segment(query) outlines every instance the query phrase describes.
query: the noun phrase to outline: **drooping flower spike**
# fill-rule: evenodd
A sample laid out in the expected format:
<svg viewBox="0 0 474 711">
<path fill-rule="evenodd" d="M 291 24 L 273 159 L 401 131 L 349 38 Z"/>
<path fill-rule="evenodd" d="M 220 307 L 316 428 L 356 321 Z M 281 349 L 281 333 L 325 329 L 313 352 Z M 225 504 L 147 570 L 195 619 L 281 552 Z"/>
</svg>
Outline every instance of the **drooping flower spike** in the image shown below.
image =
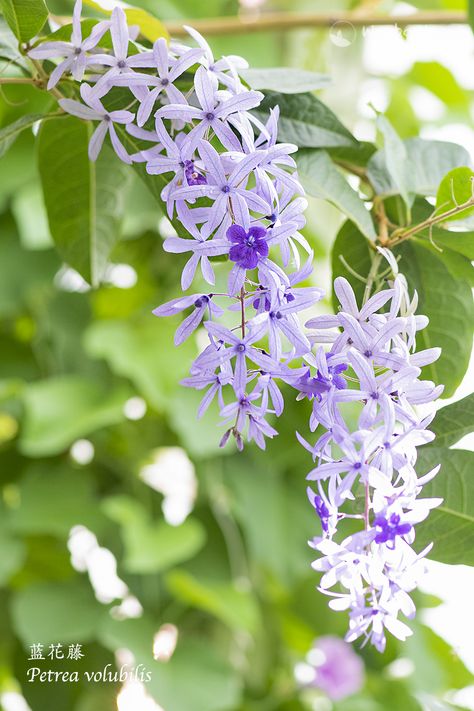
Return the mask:
<svg viewBox="0 0 474 711">
<path fill-rule="evenodd" d="M 61 59 L 50 76 L 48 88 L 56 87 L 69 72 L 81 85 L 76 97 L 59 100 L 63 111 L 96 124 L 89 146 L 89 158 L 96 161 L 107 135 L 121 161 L 142 163 L 149 174 L 165 176 L 167 182 L 161 193 L 169 218 L 179 225 L 179 234 L 165 239 L 164 250 L 179 255 L 190 255 L 183 267 L 180 287 L 186 292 L 200 276 L 209 284 L 224 283 L 224 292 L 197 285 L 191 294 L 180 295 L 154 310 L 156 317 L 185 316 L 174 337 L 177 347 L 200 329 L 207 341 L 181 384 L 204 393 L 197 413 L 200 418 L 216 399 L 225 430 L 221 447 L 232 437 L 240 450 L 246 437 L 263 449 L 277 433 L 270 418 L 284 414 L 283 382 L 311 407 L 310 430 L 317 433 L 312 445 L 298 433 L 298 440 L 313 457 L 308 496 L 322 533 L 309 543 L 320 555 L 312 566 L 322 574 L 319 589 L 331 598 L 330 607 L 349 612 L 348 642 L 360 639 L 384 651 L 386 630 L 403 640 L 412 632 L 398 614 L 410 618 L 415 612 L 410 596 L 424 570 L 424 558 L 429 549 L 414 552 L 415 528 L 441 500 L 420 497 L 423 485 L 438 471 L 416 473 L 417 448 L 434 437 L 428 429 L 432 416 L 419 417 L 416 406 L 434 401 L 443 388 L 421 378 L 421 368 L 440 356 L 437 348 L 416 352 L 416 333 L 427 325 L 427 318 L 416 314 L 417 296 L 411 298 L 391 252 L 381 249 L 395 275 L 390 286 L 359 305 L 347 280 L 338 277 L 333 285 L 341 307 L 335 316 L 317 316 L 308 322 L 309 334 L 302 327 L 300 315 L 323 297 L 323 291 L 311 284 L 313 254 L 304 234 L 306 202 L 293 155 L 297 146 L 278 142 L 279 109 L 275 106 L 264 123 L 251 112 L 260 105 L 264 94 L 248 89 L 238 74 L 248 63 L 234 55 L 215 60 L 207 41 L 192 28 L 187 28 L 198 48 L 158 39 L 149 50 L 136 42 L 138 30 L 128 27 L 123 9 L 115 7 L 110 21 L 98 23 L 84 40 L 80 22 L 82 1 L 76 0 L 71 41 L 42 43 L 29 52 L 32 59 Z M 128 134 L 146 145 L 129 156 L 120 124 Z M 345 518 L 358 522 L 361 529 L 349 536 L 338 533 Z M 358 408 L 357 425 L 350 425 L 345 415 L 347 404 Z M 125 91 L 121 107 L 108 101 L 118 87 Z M 360 489 L 364 492 L 363 510 L 357 510 Z M 108 31 L 110 42 L 102 41 Z"/>
</svg>

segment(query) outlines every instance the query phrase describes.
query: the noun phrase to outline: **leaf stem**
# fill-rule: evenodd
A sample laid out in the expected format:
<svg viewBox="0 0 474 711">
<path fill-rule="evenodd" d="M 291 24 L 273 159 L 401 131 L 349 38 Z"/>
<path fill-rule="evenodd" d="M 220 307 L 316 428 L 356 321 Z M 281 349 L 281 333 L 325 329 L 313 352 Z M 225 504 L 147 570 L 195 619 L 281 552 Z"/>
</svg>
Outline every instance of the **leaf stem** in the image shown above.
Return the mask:
<svg viewBox="0 0 474 711">
<path fill-rule="evenodd" d="M 458 214 L 471 207 L 474 207 L 474 194 L 469 200 L 459 205 L 458 205 L 443 213 L 438 215 L 434 214 L 420 223 L 407 229 L 399 229 L 394 231 L 385 246 L 391 248 L 411 237 L 424 229 L 428 229 L 439 223 L 444 221 L 449 218 Z"/>
</svg>

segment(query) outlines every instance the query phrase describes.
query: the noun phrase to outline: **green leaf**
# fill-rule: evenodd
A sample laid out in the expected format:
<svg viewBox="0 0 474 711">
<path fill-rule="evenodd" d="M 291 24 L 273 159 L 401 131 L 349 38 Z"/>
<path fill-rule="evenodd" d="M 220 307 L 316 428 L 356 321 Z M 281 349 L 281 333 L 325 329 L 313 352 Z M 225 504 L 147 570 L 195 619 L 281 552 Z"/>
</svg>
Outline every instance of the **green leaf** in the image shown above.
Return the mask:
<svg viewBox="0 0 474 711">
<path fill-rule="evenodd" d="M 23 588 L 14 595 L 11 605 L 11 612 L 15 630 L 25 647 L 40 642 L 45 645 L 52 643 L 76 643 L 89 641 L 94 638 L 98 623 L 104 612 L 102 606 L 95 600 L 89 584 L 79 579 L 65 583 L 40 583 Z"/>
<path fill-rule="evenodd" d="M 332 249 L 331 259 L 332 265 L 332 282 L 338 276 L 343 276 L 348 280 L 354 290 L 358 303 L 361 304 L 364 295 L 365 285 L 361 280 L 354 276 L 353 272 L 358 273 L 363 279 L 368 276 L 371 266 L 371 257 L 368 242 L 352 222 L 345 222 L 338 233 Z M 333 308 L 337 310 L 339 306 L 337 299 L 333 295 Z M 352 271 L 347 268 L 346 263 L 350 267 Z M 344 262 L 340 259 L 344 258 Z"/>
<path fill-rule="evenodd" d="M 113 520 L 120 524 L 125 550 L 124 568 L 131 573 L 139 574 L 156 573 L 181 563 L 195 555 L 203 546 L 206 538 L 203 526 L 196 520 L 189 518 L 178 526 L 172 526 L 164 522 L 154 523 L 150 522 L 142 504 L 129 497 L 121 496 L 107 498 L 103 505 L 104 512 Z"/>
<path fill-rule="evenodd" d="M 406 150 L 409 181 L 408 188 L 410 192 L 424 196 L 436 196 L 439 184 L 448 171 L 457 167 L 469 165 L 471 161 L 469 154 L 463 147 L 453 143 L 424 140 L 417 137 L 403 141 Z M 380 149 L 370 160 L 368 166 L 368 175 L 378 195 L 396 195 L 398 191 L 397 184 L 387 171 L 385 149 Z"/>
<path fill-rule="evenodd" d="M 474 429 L 474 393 L 462 399 L 442 408 L 437 413 L 434 422 L 429 428 L 436 433 L 435 447 L 448 447 L 454 444 L 467 434 L 471 433 Z"/>
<path fill-rule="evenodd" d="M 123 8 L 129 25 L 138 25 L 140 29 L 140 34 L 145 38 L 152 42 L 161 37 L 169 37 L 168 33 L 163 23 L 156 18 L 152 14 L 141 8 L 133 7 L 126 3 L 122 2 L 115 2 L 114 4 Z M 104 0 L 84 0 L 85 4 L 109 16 L 111 15 L 113 7 L 111 7 L 110 2 L 104 2 Z"/>
<path fill-rule="evenodd" d="M 39 169 L 52 237 L 62 258 L 95 287 L 103 275 L 111 249 L 119 238 L 119 229 L 124 206 L 124 196 L 128 176 L 126 166 L 116 159 L 112 149 L 105 144 L 96 163 L 90 161 L 87 153 L 92 127 L 90 123 L 70 117 L 49 120 L 42 125 L 39 133 L 38 146 Z"/>
<path fill-rule="evenodd" d="M 430 512 L 430 516 L 423 522 L 417 526 L 417 546 L 420 550 L 433 540 L 435 544 L 429 557 L 444 563 L 474 565 L 474 453 L 462 450 L 453 450 L 429 446 L 421 448 L 417 465 L 417 470 L 420 476 L 441 462 L 441 469 L 437 476 L 423 488 L 423 496 L 428 497 L 441 497 L 444 501 L 439 507 Z"/>
<path fill-rule="evenodd" d="M 254 113 L 263 121 L 267 120 L 270 109 L 278 105 L 280 110 L 279 131 L 278 135 L 280 140 L 294 143 L 299 147 L 317 148 L 334 146 L 357 146 L 357 141 L 328 107 L 311 94 L 306 93 L 297 96 L 293 96 L 272 92 L 268 92 L 260 106 Z"/>
<path fill-rule="evenodd" d="M 430 320 L 429 326 L 418 333 L 417 338 L 418 348 L 441 347 L 442 354 L 439 360 L 424 369 L 424 376 L 445 387 L 443 397 L 450 397 L 460 383 L 468 367 L 472 345 L 472 335 L 466 331 L 466 324 L 474 323 L 474 309 L 471 288 L 468 283 L 454 277 L 444 263 L 441 255 L 419 243 L 404 243 L 397 251 L 402 255 L 400 270 L 407 278 L 410 288 L 417 290 L 419 297 L 418 313 L 427 315 Z"/>
<path fill-rule="evenodd" d="M 196 355 L 196 348 L 190 339 L 177 349 L 170 347 L 163 348 L 160 344 L 171 344 L 176 324 L 170 319 L 158 319 L 150 314 L 145 321 L 132 322 L 117 320 L 106 320 L 93 323 L 86 333 L 85 340 L 85 348 L 92 357 L 105 359 L 113 371 L 119 375 L 130 378 L 146 399 L 157 409 L 166 411 L 171 405 L 170 400 L 175 392 L 177 384 L 188 372 L 189 364 Z"/>
<path fill-rule="evenodd" d="M 474 33 L 474 0 L 468 0 L 468 14 L 469 24 Z"/>
<path fill-rule="evenodd" d="M 459 85 L 451 72 L 443 65 L 438 62 L 433 61 L 431 62 L 416 62 L 407 77 L 427 89 L 440 99 L 444 103 L 451 107 L 466 108 L 469 103 L 468 94 Z"/>
<path fill-rule="evenodd" d="M 389 176 L 397 188 L 397 192 L 401 195 L 409 212 L 414 197 L 411 193 L 410 186 L 410 178 L 407 149 L 404 143 L 400 138 L 387 118 L 380 114 L 377 117 L 377 126 L 383 135 L 384 139 L 384 151 L 385 167 Z"/>
<path fill-rule="evenodd" d="M 286 94 L 296 94 L 308 92 L 323 88 L 327 86 L 331 83 L 330 77 L 319 73 L 286 67 L 276 67 L 272 68 L 252 68 L 240 70 L 240 74 L 250 87 L 255 90 L 270 90 Z"/>
<path fill-rule="evenodd" d="M 436 207 L 437 215 L 441 215 L 467 202 L 473 198 L 474 194 L 474 172 L 468 167 L 460 167 L 452 170 L 444 177 L 439 186 L 436 199 Z M 456 214 L 446 218 L 446 220 L 460 220 L 474 214 L 474 206 Z"/>
<path fill-rule="evenodd" d="M 372 240 L 376 240 L 376 234 L 370 213 L 362 200 L 335 166 L 331 159 L 325 151 L 307 149 L 298 152 L 297 156 L 298 174 L 306 190 L 309 194 L 329 201 L 344 213 L 359 229 L 366 237 Z"/>
<path fill-rule="evenodd" d="M 44 25 L 48 17 L 48 10 L 46 5 L 43 0 L 0 0 L 0 7 L 8 24 L 17 38 L 21 42 L 27 42 L 36 35 L 37 35 Z"/>
<path fill-rule="evenodd" d="M 11 146 L 22 131 L 31 127 L 37 122 L 39 121 L 44 117 L 40 114 L 29 114 L 22 117 L 13 123 L 8 125 L 0 130 L 0 157 L 4 155 Z"/>
<path fill-rule="evenodd" d="M 201 581 L 189 573 L 182 570 L 176 570 L 166 575 L 166 585 L 174 597 L 181 601 L 210 613 L 232 628 L 238 630 L 245 630 L 251 633 L 255 632 L 259 623 L 259 612 L 254 598 L 250 593 L 237 589 L 233 584 L 210 581 Z"/>
<path fill-rule="evenodd" d="M 123 409 L 125 403 L 131 394 L 130 389 L 123 384 L 113 388 L 88 377 L 76 374 L 53 377 L 31 384 L 24 389 L 23 396 L 25 415 L 20 441 L 20 449 L 26 455 L 32 457 L 41 457 L 59 453 L 63 451 L 78 438 L 85 436 L 100 428 L 121 422 L 124 418 Z"/>
<path fill-rule="evenodd" d="M 17 40 L 2 16 L 0 16 L 0 58 L 8 61 L 20 68 L 24 74 L 29 74 L 29 65 L 24 56 L 20 53 Z"/>
</svg>

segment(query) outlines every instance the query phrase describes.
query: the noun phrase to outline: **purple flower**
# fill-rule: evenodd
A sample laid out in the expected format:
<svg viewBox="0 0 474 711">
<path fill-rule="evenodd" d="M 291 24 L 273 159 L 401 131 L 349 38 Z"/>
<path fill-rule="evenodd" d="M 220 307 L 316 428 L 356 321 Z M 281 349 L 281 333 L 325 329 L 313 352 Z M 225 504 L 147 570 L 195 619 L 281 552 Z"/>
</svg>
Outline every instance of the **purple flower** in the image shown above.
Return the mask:
<svg viewBox="0 0 474 711">
<path fill-rule="evenodd" d="M 57 41 L 45 42 L 30 50 L 28 54 L 31 58 L 40 60 L 63 57 L 63 61 L 54 69 L 49 78 L 47 86 L 48 90 L 54 88 L 64 73 L 71 72 L 76 81 L 82 81 L 87 63 L 87 52 L 95 47 L 110 27 L 110 21 L 102 21 L 94 26 L 88 38 L 82 39 L 82 33 L 81 22 L 82 0 L 76 0 L 74 7 L 72 19 L 72 32 L 70 42 Z"/>
<path fill-rule="evenodd" d="M 377 531 L 374 541 L 377 543 L 385 543 L 391 541 L 395 541 L 396 536 L 403 536 L 409 533 L 412 529 L 411 523 L 400 523 L 400 514 L 392 513 L 389 518 L 382 516 L 377 516 L 374 521 L 373 524 Z"/>
<path fill-rule="evenodd" d="M 126 125 L 133 121 L 134 115 L 130 112 L 125 110 L 107 111 L 101 102 L 99 97 L 93 94 L 90 86 L 83 83 L 81 86 L 81 96 L 85 104 L 69 99 L 63 99 L 59 100 L 59 104 L 66 112 L 85 120 L 96 120 L 100 121 L 90 139 L 88 152 L 90 160 L 95 161 L 100 153 L 105 137 L 108 132 L 114 149 L 121 161 L 131 164 L 132 161 L 118 137 L 113 123 Z"/>
<path fill-rule="evenodd" d="M 132 38 L 127 23 L 125 12 L 121 7 L 116 6 L 113 10 L 111 19 L 110 32 L 113 49 L 113 54 L 95 54 L 87 59 L 87 64 L 94 67 L 103 66 L 107 66 L 111 68 L 104 74 L 100 76 L 93 90 L 96 95 L 103 96 L 108 90 L 112 82 L 119 74 L 132 74 L 135 67 L 148 67 L 150 68 L 154 66 L 154 58 L 152 52 L 140 52 L 128 57 L 128 50 L 129 42 Z"/>
<path fill-rule="evenodd" d="M 197 266 L 200 264 L 202 273 L 207 282 L 211 284 L 215 284 L 215 276 L 209 258 L 211 256 L 215 256 L 226 254 L 229 248 L 228 243 L 224 240 L 219 240 L 215 239 L 207 241 L 202 241 L 172 237 L 165 240 L 164 245 L 165 251 L 173 253 L 181 253 L 192 252 L 192 255 L 184 267 L 182 274 L 181 283 L 183 290 L 188 289 L 193 280 Z"/>
<path fill-rule="evenodd" d="M 142 127 L 148 119 L 161 93 L 165 93 L 170 103 L 188 105 L 184 96 L 175 86 L 174 82 L 202 56 L 202 49 L 193 49 L 186 51 L 178 60 L 171 58 L 165 38 L 160 38 L 154 42 L 153 55 L 154 64 L 157 70 L 157 75 L 137 73 L 127 73 L 113 78 L 112 83 L 117 86 L 125 86 L 132 88 L 137 86 L 146 88 L 140 100 L 140 105 L 137 115 L 137 125 Z M 146 90 L 149 85 L 155 87 L 150 91 Z"/>
<path fill-rule="evenodd" d="M 263 93 L 252 91 L 246 91 L 221 101 L 216 97 L 217 85 L 216 79 L 202 66 L 196 72 L 194 85 L 197 99 L 201 108 L 176 103 L 168 105 L 158 110 L 157 115 L 164 118 L 175 119 L 187 122 L 196 121 L 200 122 L 191 129 L 189 136 L 192 145 L 196 146 L 210 128 L 228 150 L 241 150 L 240 142 L 226 122 L 229 115 L 254 108 L 262 101 Z"/>
<path fill-rule="evenodd" d="M 268 256 L 269 250 L 267 239 L 267 230 L 260 226 L 252 226 L 247 231 L 240 225 L 235 224 L 227 229 L 227 238 L 233 244 L 229 252 L 229 259 L 244 269 L 254 269 L 257 265 L 260 259 Z"/>
<path fill-rule="evenodd" d="M 197 328 L 207 313 L 211 317 L 219 318 L 223 315 L 224 311 L 212 301 L 213 294 L 195 294 L 188 296 L 182 297 L 175 299 L 160 306 L 153 310 L 153 314 L 157 316 L 172 316 L 190 307 L 194 307 L 193 311 L 181 324 L 176 331 L 174 340 L 175 345 L 179 345 L 185 341 Z"/>
<path fill-rule="evenodd" d="M 261 158 L 261 154 L 257 153 L 246 157 L 234 168 L 230 174 L 226 174 L 225 165 L 217 152 L 208 141 L 201 141 L 199 145 L 199 153 L 203 164 L 206 177 L 206 184 L 180 187 L 173 191 L 172 196 L 176 199 L 192 200 L 202 197 L 212 198 L 214 202 L 202 231 L 204 237 L 208 236 L 216 230 L 227 215 L 233 215 L 238 224 L 245 224 L 249 222 L 249 209 L 265 214 L 269 206 L 259 196 L 246 188 L 250 174 Z"/>
<path fill-rule="evenodd" d="M 331 636 L 318 638 L 307 658 L 309 663 L 314 667 L 315 676 L 312 685 L 319 688 L 326 693 L 329 698 L 334 701 L 339 701 L 360 691 L 364 683 L 364 665 L 362 659 L 355 653 L 350 645 L 337 637 Z"/>
</svg>

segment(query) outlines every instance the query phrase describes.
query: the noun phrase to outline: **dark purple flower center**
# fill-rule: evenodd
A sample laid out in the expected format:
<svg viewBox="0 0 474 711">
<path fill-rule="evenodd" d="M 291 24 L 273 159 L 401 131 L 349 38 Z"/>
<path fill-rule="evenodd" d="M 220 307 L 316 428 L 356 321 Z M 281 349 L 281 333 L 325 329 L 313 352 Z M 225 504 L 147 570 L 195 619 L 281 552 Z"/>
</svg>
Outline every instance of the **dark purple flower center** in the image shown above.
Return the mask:
<svg viewBox="0 0 474 711">
<path fill-rule="evenodd" d="M 222 188 L 222 192 L 226 194 L 230 193 L 230 186 L 228 185 L 224 185 Z"/>
<path fill-rule="evenodd" d="M 124 60 L 120 60 L 117 64 L 117 66 L 121 69 L 125 68 L 127 66 L 125 61 Z"/>
<path fill-rule="evenodd" d="M 245 344 L 241 343 L 237 345 L 236 348 L 237 351 L 242 353 L 245 352 L 246 348 L 245 349 Z"/>
<path fill-rule="evenodd" d="M 161 85 L 164 86 L 170 85 L 169 84 L 169 79 L 165 78 L 164 77 L 161 81 Z"/>
<path fill-rule="evenodd" d="M 362 463 L 360 462 L 356 462 L 354 465 L 354 469 L 358 470 L 361 469 L 362 465 Z"/>
<path fill-rule="evenodd" d="M 194 302 L 194 307 L 199 308 L 207 304 L 210 300 L 209 296 L 204 295 L 200 297 Z"/>
<path fill-rule="evenodd" d="M 215 114 L 212 112 L 208 112 L 205 114 L 205 118 L 210 122 L 212 122 L 215 118 Z"/>
<path fill-rule="evenodd" d="M 366 350 L 364 353 L 364 355 L 368 358 L 372 357 L 373 354 L 371 350 Z"/>
<path fill-rule="evenodd" d="M 229 259 L 245 269 L 254 269 L 258 264 L 260 260 L 268 256 L 269 248 L 266 238 L 267 230 L 260 226 L 252 226 L 246 231 L 241 225 L 232 225 L 227 231 L 227 237 L 232 244 L 229 253 Z"/>
<path fill-rule="evenodd" d="M 77 56 L 81 54 L 82 54 L 82 49 L 80 47 L 76 47 L 74 50 L 74 54 Z"/>
<path fill-rule="evenodd" d="M 375 540 L 376 543 L 386 543 L 395 541 L 396 536 L 403 536 L 410 532 L 412 525 L 409 523 L 400 523 L 400 515 L 393 513 L 388 519 L 383 516 L 378 516 L 374 521 L 374 525 L 376 529 L 377 533 Z"/>
<path fill-rule="evenodd" d="M 328 509 L 324 501 L 321 496 L 317 495 L 314 498 L 313 504 L 321 522 L 322 529 L 326 534 L 329 529 L 328 523 L 330 514 Z"/>
<path fill-rule="evenodd" d="M 104 121 L 109 122 L 111 121 L 111 118 L 107 113 L 104 117 Z"/>
</svg>

